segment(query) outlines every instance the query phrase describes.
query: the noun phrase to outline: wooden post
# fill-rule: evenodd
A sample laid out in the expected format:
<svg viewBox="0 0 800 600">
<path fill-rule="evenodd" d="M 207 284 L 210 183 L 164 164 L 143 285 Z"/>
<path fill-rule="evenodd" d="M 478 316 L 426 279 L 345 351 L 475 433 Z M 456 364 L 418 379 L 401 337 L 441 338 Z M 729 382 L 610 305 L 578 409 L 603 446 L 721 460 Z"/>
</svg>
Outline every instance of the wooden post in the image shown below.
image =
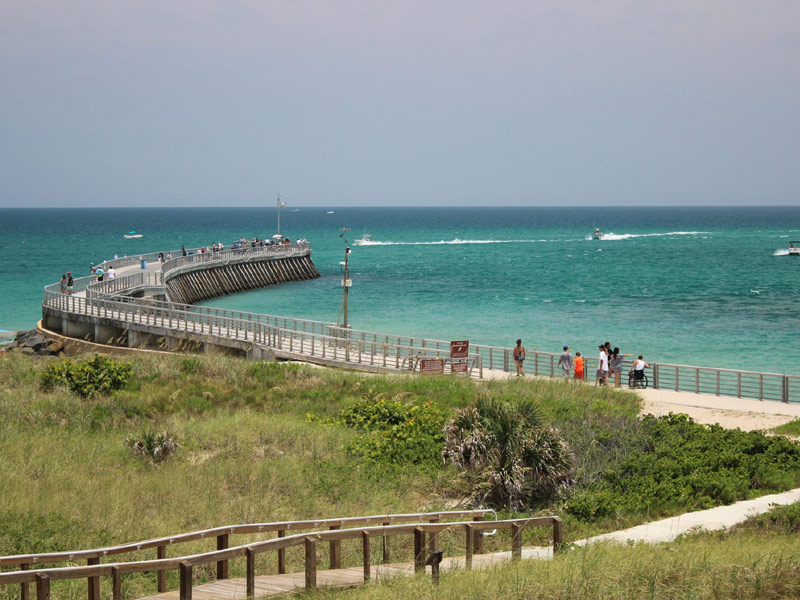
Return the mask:
<svg viewBox="0 0 800 600">
<path fill-rule="evenodd" d="M 425 559 L 424 555 L 425 543 L 425 531 L 418 527 L 414 529 L 414 568 L 415 572 L 424 571 L 424 567 Z"/>
<path fill-rule="evenodd" d="M 316 549 L 316 541 L 310 537 L 306 537 L 304 542 L 305 550 L 305 589 L 308 591 L 316 589 L 317 583 Z"/>
<path fill-rule="evenodd" d="M 484 549 L 484 542 L 482 534 L 480 530 L 475 530 L 474 547 L 474 554 L 482 554 Z M 473 517 L 473 521 L 484 521 L 482 514 L 477 516 Z"/>
<path fill-rule="evenodd" d="M 382 537 L 383 543 L 383 563 L 387 565 L 390 561 L 390 556 L 389 537 L 385 533 Z M 390 523 L 383 523 L 384 528 L 385 527 L 390 525 Z"/>
<path fill-rule="evenodd" d="M 221 560 L 217 562 L 216 570 L 217 572 L 217 579 L 224 579 L 228 578 L 228 560 Z M 217 550 L 223 550 L 229 547 L 229 534 L 219 534 L 217 538 L 216 546 Z"/>
<path fill-rule="evenodd" d="M 465 527 L 465 570 L 472 570 L 474 536 L 473 526 L 468 523 Z"/>
<path fill-rule="evenodd" d="M 99 577 L 95 576 L 88 578 L 88 600 L 100 600 L 100 581 Z M 100 557 L 87 559 L 87 564 L 91 566 L 92 565 L 100 565 Z"/>
<path fill-rule="evenodd" d="M 29 587 L 29 583 L 23 583 L 19 585 L 21 589 L 20 594 L 21 600 L 29 600 L 30 596 Z M 20 565 L 20 570 L 29 570 L 30 566 L 27 562 Z"/>
<path fill-rule="evenodd" d="M 331 540 L 329 544 L 330 548 L 329 552 L 330 556 L 330 569 L 339 569 L 341 561 L 340 560 L 340 548 L 341 544 L 339 540 Z M 337 525 L 333 525 L 328 528 L 331 530 L 339 530 L 341 526 Z"/>
<path fill-rule="evenodd" d="M 252 549 L 248 547 L 245 549 L 246 563 L 246 598 L 253 598 L 255 594 L 255 554 Z"/>
<path fill-rule="evenodd" d="M 560 517 L 552 517 L 553 521 L 553 550 L 554 554 L 558 552 L 561 548 L 563 537 L 563 523 Z"/>
<path fill-rule="evenodd" d="M 36 574 L 36 590 L 37 600 L 50 600 L 50 579 L 49 575 L 45 574 Z"/>
<path fill-rule="evenodd" d="M 113 600 L 121 600 L 122 595 L 121 592 L 121 575 L 118 567 L 115 566 L 111 568 L 112 576 L 112 596 Z"/>
<path fill-rule="evenodd" d="M 282 548 L 277 551 L 278 557 L 278 570 L 279 574 L 285 574 L 286 572 L 285 549 Z M 278 530 L 277 535 L 278 538 L 282 538 L 285 537 L 285 530 Z"/>
<path fill-rule="evenodd" d="M 516 523 L 512 523 L 512 560 L 521 560 L 522 540 L 522 526 Z"/>
<path fill-rule="evenodd" d="M 180 583 L 179 600 L 192 600 L 192 564 L 187 561 L 181 561 L 179 568 L 179 575 Z"/>
<path fill-rule="evenodd" d="M 158 593 L 162 593 L 166 592 L 166 570 L 159 570 L 157 573 L 157 587 Z M 166 559 L 166 546 L 160 545 L 162 546 L 157 546 L 157 559 Z"/>
<path fill-rule="evenodd" d="M 432 554 L 438 550 L 438 534 L 432 532 L 429 536 L 429 552 Z M 431 523 L 435 523 L 439 521 L 437 517 L 436 519 L 430 519 L 429 522 Z"/>
<path fill-rule="evenodd" d="M 363 577 L 365 582 L 369 581 L 371 573 L 370 550 L 370 539 L 369 532 L 363 530 L 362 535 L 362 543 L 363 565 Z"/>
</svg>

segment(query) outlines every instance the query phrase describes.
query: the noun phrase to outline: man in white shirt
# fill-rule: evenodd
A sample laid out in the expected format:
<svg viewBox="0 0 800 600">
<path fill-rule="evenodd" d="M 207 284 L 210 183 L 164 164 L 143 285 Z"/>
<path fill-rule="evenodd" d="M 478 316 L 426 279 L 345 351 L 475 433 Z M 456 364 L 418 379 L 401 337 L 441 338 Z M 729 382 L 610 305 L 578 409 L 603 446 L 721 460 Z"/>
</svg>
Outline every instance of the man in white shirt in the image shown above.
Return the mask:
<svg viewBox="0 0 800 600">
<path fill-rule="evenodd" d="M 112 265 L 110 265 L 107 272 L 107 279 L 110 280 L 114 280 L 116 277 L 116 273 Z"/>
<path fill-rule="evenodd" d="M 598 359 L 599 361 L 599 365 L 596 376 L 596 385 L 606 385 L 608 376 L 609 365 L 608 364 L 608 355 L 605 346 L 601 345 L 599 346 L 600 352 Z"/>
</svg>

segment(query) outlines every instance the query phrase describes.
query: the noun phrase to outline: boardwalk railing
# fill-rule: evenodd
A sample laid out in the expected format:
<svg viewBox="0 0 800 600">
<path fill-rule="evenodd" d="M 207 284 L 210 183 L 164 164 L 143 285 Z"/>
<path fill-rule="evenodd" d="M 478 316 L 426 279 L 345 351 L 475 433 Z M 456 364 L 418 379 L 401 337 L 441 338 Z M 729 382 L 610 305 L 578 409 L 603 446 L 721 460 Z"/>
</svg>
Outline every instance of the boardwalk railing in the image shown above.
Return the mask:
<svg viewBox="0 0 800 600">
<path fill-rule="evenodd" d="M 156 571 L 158 592 L 166 591 L 166 571 L 179 570 L 180 599 L 190 600 L 192 595 L 192 567 L 215 563 L 217 579 L 227 579 L 229 560 L 245 557 L 247 597 L 253 597 L 256 572 L 255 556 L 271 551 L 277 554 L 277 568 L 279 575 L 286 572 L 285 549 L 300 546 L 304 547 L 305 589 L 315 589 L 317 582 L 317 543 L 329 542 L 330 569 L 341 569 L 341 542 L 354 539 L 361 541 L 364 581 L 371 577 L 371 541 L 380 539 L 383 543 L 382 563 L 387 565 L 391 560 L 389 538 L 406 534 L 413 539 L 413 562 L 415 571 L 424 570 L 426 555 L 426 534 L 430 553 L 436 553 L 439 548 L 439 537 L 446 531 L 463 530 L 466 568 L 471 568 L 473 555 L 483 552 L 483 537 L 489 531 L 507 530 L 511 532 L 511 559 L 521 559 L 523 529 L 531 527 L 551 527 L 553 551 L 557 551 L 562 541 L 562 522 L 557 516 L 497 521 L 484 521 L 487 510 L 389 515 L 336 519 L 243 525 L 213 529 L 101 549 L 74 552 L 0 557 L 0 566 L 20 566 L 20 571 L 0 573 L 0 585 L 20 585 L 22 600 L 29 600 L 29 584 L 35 584 L 37 599 L 50 598 L 50 581 L 87 578 L 89 600 L 100 600 L 100 577 L 110 577 L 112 581 L 112 595 L 115 600 L 121 599 L 121 575 Z M 166 547 L 174 543 L 216 538 L 216 551 L 171 558 L 166 557 Z M 157 558 L 100 565 L 100 558 L 152 548 L 157 549 Z M 229 535 L 251 533 L 276 532 L 276 538 L 229 548 Z M 32 565 L 48 562 L 73 561 L 77 559 L 87 559 L 87 565 L 29 570 Z M 286 536 L 286 532 L 324 528 L 328 530 Z M 450 523 L 440 521 L 466 518 L 473 520 Z M 432 574 L 439 574 L 435 566 Z"/>
<path fill-rule="evenodd" d="M 86 290 L 89 303 L 79 301 L 79 297 L 62 295 L 58 283 L 45 287 L 44 306 L 65 312 L 108 316 L 114 315 L 133 323 L 161 323 L 186 333 L 216 332 L 229 338 L 262 343 L 270 339 L 282 349 L 289 348 L 291 352 L 389 368 L 405 368 L 417 357 L 449 357 L 450 341 L 411 336 L 398 336 L 366 330 L 349 329 L 344 337 L 341 327 L 334 323 L 200 306 L 124 297 L 124 286 L 138 280 L 122 280 L 118 291 L 94 288 L 91 276 L 75 280 L 75 293 Z M 791 375 L 650 362 L 652 367 L 648 374 L 651 388 L 786 402 L 800 402 L 800 375 Z M 237 258 L 308 250 L 308 244 L 294 244 L 285 246 L 272 246 L 177 257 L 163 264 L 163 280 L 194 261 L 209 263 Z M 511 349 L 471 343 L 470 373 L 481 376 L 483 369 L 511 372 L 515 370 Z M 528 375 L 561 376 L 557 354 L 529 350 L 524 369 Z M 598 366 L 598 358 L 585 357 L 584 379 L 591 380 Z M 630 360 L 623 363 L 622 385 L 626 384 Z"/>
</svg>

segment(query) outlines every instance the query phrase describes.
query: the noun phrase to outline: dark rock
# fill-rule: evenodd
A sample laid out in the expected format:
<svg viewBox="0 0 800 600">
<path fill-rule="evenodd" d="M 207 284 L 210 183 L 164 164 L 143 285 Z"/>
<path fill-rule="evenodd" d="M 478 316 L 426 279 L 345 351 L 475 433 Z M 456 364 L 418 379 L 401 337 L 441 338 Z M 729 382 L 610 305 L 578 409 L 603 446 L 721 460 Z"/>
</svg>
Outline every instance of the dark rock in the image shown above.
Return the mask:
<svg viewBox="0 0 800 600">
<path fill-rule="evenodd" d="M 21 347 L 20 346 L 18 350 L 21 354 L 26 355 L 33 355 L 36 353 L 35 352 L 32 348 L 25 346 Z"/>
</svg>

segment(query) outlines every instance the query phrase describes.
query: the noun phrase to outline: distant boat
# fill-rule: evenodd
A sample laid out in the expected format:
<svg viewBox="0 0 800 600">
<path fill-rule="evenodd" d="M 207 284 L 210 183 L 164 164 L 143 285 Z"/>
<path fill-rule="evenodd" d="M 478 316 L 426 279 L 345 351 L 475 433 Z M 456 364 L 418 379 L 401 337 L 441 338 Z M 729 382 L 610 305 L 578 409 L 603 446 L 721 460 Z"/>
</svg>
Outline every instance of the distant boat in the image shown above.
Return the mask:
<svg viewBox="0 0 800 600">
<path fill-rule="evenodd" d="M 371 234 L 367 233 L 364 233 L 361 238 L 355 239 L 353 243 L 357 246 L 363 246 L 368 245 L 372 242 L 371 238 Z"/>
<path fill-rule="evenodd" d="M 788 255 L 791 255 L 800 256 L 800 241 L 791 241 L 793 242 L 789 242 L 788 253 Z"/>
<path fill-rule="evenodd" d="M 327 211 L 326 214 L 334 214 L 334 211 Z"/>
<path fill-rule="evenodd" d="M 124 234 L 124 238 L 127 239 L 135 239 L 142 238 L 144 234 L 138 234 L 134 231 L 131 231 L 126 234 Z"/>
<path fill-rule="evenodd" d="M 602 231 L 598 228 L 595 228 L 595 229 L 591 235 L 591 239 L 594 240 L 599 240 L 601 239 L 603 235 Z"/>
</svg>

